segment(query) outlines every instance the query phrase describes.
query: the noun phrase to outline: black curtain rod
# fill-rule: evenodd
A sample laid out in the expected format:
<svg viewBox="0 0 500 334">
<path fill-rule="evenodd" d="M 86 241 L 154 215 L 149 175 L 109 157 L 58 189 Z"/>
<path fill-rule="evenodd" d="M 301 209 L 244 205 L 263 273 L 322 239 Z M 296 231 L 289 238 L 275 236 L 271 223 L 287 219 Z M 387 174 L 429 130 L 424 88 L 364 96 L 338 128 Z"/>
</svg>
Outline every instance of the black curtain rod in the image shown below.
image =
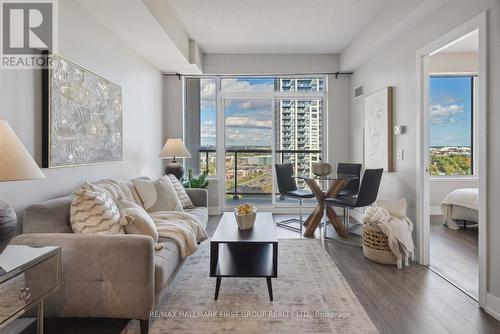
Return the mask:
<svg viewBox="0 0 500 334">
<path fill-rule="evenodd" d="M 344 72 L 336 71 L 338 72 L 333 72 L 311 73 L 284 73 L 262 74 L 220 74 L 214 75 L 216 74 L 195 75 L 176 73 L 163 73 L 163 75 L 169 77 L 174 77 L 172 76 L 178 77 L 179 81 L 183 77 L 187 76 L 188 77 L 203 77 L 212 76 L 235 77 L 254 77 L 277 76 L 291 76 L 324 75 L 333 75 L 336 79 L 342 75 L 352 75 L 354 72 Z"/>
</svg>

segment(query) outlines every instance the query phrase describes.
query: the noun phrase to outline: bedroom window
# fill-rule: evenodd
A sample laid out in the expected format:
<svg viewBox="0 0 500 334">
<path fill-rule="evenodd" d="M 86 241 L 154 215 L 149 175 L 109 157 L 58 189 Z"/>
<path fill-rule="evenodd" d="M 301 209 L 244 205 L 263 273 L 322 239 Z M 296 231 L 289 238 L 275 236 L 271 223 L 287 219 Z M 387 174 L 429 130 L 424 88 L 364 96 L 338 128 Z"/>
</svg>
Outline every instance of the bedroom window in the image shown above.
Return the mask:
<svg viewBox="0 0 500 334">
<path fill-rule="evenodd" d="M 466 76 L 431 76 L 429 89 L 430 105 L 429 131 L 430 137 L 430 162 L 429 171 L 432 176 L 471 176 L 476 175 L 474 163 L 474 100 L 477 77 L 470 75 Z"/>
</svg>

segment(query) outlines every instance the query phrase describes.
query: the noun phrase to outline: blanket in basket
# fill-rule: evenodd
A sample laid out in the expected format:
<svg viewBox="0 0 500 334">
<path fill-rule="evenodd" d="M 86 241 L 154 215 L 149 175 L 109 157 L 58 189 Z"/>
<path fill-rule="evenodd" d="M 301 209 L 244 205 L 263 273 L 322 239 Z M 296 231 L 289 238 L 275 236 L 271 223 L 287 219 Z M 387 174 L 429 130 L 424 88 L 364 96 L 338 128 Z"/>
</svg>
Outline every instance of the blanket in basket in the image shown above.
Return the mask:
<svg viewBox="0 0 500 334">
<path fill-rule="evenodd" d="M 411 233 L 413 229 L 413 225 L 409 218 L 405 217 L 400 218 L 392 216 L 386 208 L 380 207 L 369 207 L 363 218 L 363 223 L 376 223 L 384 234 L 388 237 L 388 245 L 391 251 L 397 259 L 397 265 L 399 269 L 402 268 L 403 259 L 406 266 L 409 266 L 408 258 L 414 258 L 414 245 Z"/>
</svg>

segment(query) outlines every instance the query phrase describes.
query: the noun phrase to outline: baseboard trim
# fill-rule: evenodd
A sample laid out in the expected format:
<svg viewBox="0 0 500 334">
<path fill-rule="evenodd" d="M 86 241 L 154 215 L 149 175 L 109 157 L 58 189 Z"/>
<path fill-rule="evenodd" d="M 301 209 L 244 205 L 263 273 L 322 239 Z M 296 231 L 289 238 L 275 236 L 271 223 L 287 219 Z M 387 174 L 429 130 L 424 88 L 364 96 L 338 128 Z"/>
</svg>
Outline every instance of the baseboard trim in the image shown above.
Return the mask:
<svg viewBox="0 0 500 334">
<path fill-rule="evenodd" d="M 430 209 L 430 215 L 433 216 L 438 215 L 442 215 L 442 211 L 440 206 L 431 206 Z"/>
<path fill-rule="evenodd" d="M 500 321 L 500 298 L 499 298 L 495 296 L 490 293 L 487 293 L 486 300 L 486 304 L 485 311 L 496 319 Z"/>
</svg>

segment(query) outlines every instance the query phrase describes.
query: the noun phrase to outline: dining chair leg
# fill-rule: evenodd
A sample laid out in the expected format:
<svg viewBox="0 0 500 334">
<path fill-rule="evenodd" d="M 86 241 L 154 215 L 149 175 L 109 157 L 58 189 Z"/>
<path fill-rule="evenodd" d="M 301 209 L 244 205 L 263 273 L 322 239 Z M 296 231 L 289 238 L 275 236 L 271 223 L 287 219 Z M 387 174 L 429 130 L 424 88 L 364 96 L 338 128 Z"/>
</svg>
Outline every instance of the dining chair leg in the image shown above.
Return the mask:
<svg viewBox="0 0 500 334">
<path fill-rule="evenodd" d="M 350 208 L 345 208 L 346 212 L 345 219 L 346 224 L 346 228 L 349 229 L 350 221 Z"/>
</svg>

